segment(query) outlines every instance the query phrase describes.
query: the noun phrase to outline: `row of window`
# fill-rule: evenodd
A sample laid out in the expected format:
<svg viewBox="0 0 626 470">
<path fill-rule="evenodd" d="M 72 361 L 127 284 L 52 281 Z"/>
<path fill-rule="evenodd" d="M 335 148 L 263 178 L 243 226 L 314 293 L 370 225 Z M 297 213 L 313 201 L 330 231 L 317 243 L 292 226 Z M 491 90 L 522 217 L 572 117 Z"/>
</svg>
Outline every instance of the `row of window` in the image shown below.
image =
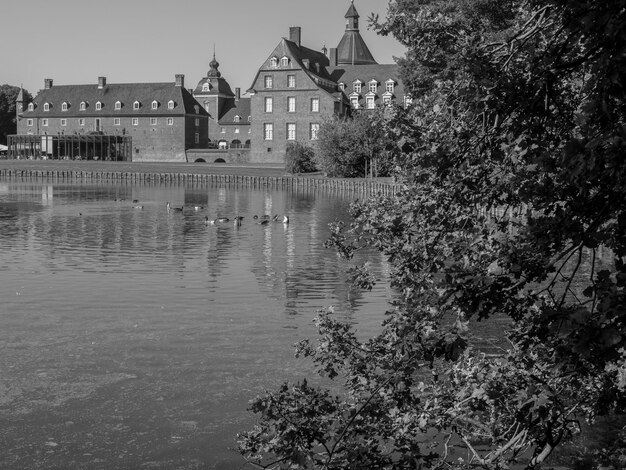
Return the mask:
<svg viewBox="0 0 626 470">
<path fill-rule="evenodd" d="M 264 110 L 267 114 L 273 112 L 273 97 L 264 97 Z M 287 97 L 287 112 L 294 113 L 296 112 L 296 97 Z M 310 99 L 310 112 L 319 112 L 319 97 L 314 97 Z"/>
<path fill-rule="evenodd" d="M 365 109 L 375 109 L 376 107 L 375 96 L 371 95 L 366 95 L 365 100 Z M 350 99 L 351 107 L 354 109 L 361 109 L 362 107 L 359 101 L 359 96 L 350 95 Z M 391 105 L 392 99 L 391 95 L 384 94 L 383 97 L 383 105 L 387 106 Z M 405 108 L 411 104 L 411 98 L 407 96 L 404 96 L 404 104 L 403 102 Z"/>
<path fill-rule="evenodd" d="M 233 132 L 236 134 L 238 134 L 240 133 L 240 129 L 239 127 L 235 127 Z M 221 127 L 220 129 L 220 133 L 224 134 L 226 133 L 226 129 L 225 127 Z M 248 133 L 251 133 L 251 128 L 248 127 Z"/>
<path fill-rule="evenodd" d="M 113 118 L 113 126 L 121 126 L 121 118 Z M 133 126 L 139 126 L 139 118 L 131 118 L 130 121 Z M 62 118 L 59 121 L 59 125 L 63 127 L 68 125 L 67 124 L 68 119 Z M 80 126 L 85 126 L 85 118 L 78 118 L 76 123 Z M 41 126 L 47 127 L 49 124 L 49 119 L 43 118 L 41 121 Z M 154 126 L 158 125 L 158 118 L 150 118 L 150 124 Z M 166 120 L 167 125 L 174 125 L 174 118 L 168 117 Z M 31 127 L 35 124 L 33 119 L 27 119 L 27 126 Z M 195 126 L 200 126 L 200 119 L 196 118 L 195 121 Z"/>
<path fill-rule="evenodd" d="M 274 140 L 274 123 L 263 123 L 263 132 L 264 140 L 269 141 Z M 296 132 L 297 128 L 296 123 L 286 123 L 286 139 L 292 141 L 296 140 Z M 309 123 L 309 140 L 317 140 L 319 131 L 320 125 L 319 123 Z"/>
<path fill-rule="evenodd" d="M 86 111 L 89 106 L 89 102 L 82 101 L 79 105 L 79 111 Z M 158 101 L 154 100 L 151 104 L 151 110 L 157 110 L 161 105 Z M 133 101 L 133 109 L 136 110 L 141 109 L 142 105 L 141 101 Z M 61 105 L 61 111 L 67 111 L 70 107 L 70 103 L 64 101 Z M 121 110 L 124 104 L 120 101 L 116 101 L 114 105 L 114 110 Z M 104 108 L 104 103 L 99 101 L 95 103 L 95 109 L 100 110 Z M 43 110 L 47 112 L 51 109 L 52 105 L 46 101 L 43 106 Z M 167 107 L 169 109 L 175 109 L 176 104 L 173 100 L 169 100 Z M 29 103 L 28 108 L 29 111 L 33 111 L 35 107 L 33 103 Z"/>
<path fill-rule="evenodd" d="M 270 67 L 273 68 L 277 68 L 279 64 L 279 62 L 281 67 L 289 67 L 290 63 L 290 59 L 285 56 L 280 59 L 280 60 L 276 57 L 272 57 L 270 60 Z"/>
<path fill-rule="evenodd" d="M 380 84 L 377 80 L 373 79 L 367 82 L 369 92 L 377 94 Z M 273 75 L 264 75 L 264 89 L 273 89 L 274 85 L 274 80 Z M 353 92 L 361 93 L 365 83 L 357 79 L 352 84 Z M 385 82 L 385 92 L 390 93 L 394 93 L 395 87 L 395 82 L 392 78 Z M 296 88 L 296 76 L 290 73 L 287 77 L 287 88 Z M 346 91 L 346 84 L 342 82 L 338 84 L 340 91 Z"/>
<path fill-rule="evenodd" d="M 273 75 L 265 75 L 264 78 L 264 88 L 267 89 L 273 89 L 274 85 Z M 294 74 L 291 74 L 287 75 L 287 87 L 290 88 L 295 88 L 296 86 L 296 77 Z"/>
</svg>

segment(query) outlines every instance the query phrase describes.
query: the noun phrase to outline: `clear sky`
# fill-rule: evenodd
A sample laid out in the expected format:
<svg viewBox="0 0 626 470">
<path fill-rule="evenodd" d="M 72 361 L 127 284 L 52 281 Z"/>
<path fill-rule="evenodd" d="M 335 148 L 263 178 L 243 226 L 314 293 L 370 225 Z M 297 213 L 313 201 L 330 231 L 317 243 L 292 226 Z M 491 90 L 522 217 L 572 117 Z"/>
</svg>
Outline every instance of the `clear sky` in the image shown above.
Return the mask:
<svg viewBox="0 0 626 470">
<path fill-rule="evenodd" d="M 99 75 L 106 77 L 108 83 L 173 82 L 175 73 L 185 74 L 185 86 L 192 89 L 206 73 L 215 48 L 220 72 L 233 88 L 240 87 L 243 93 L 249 88 L 259 67 L 283 37 L 288 37 L 290 26 L 302 26 L 302 45 L 319 51 L 325 43 L 328 48 L 336 47 L 345 29 L 344 16 L 350 5 L 350 0 L 54 0 L 3 0 L 0 9 L 0 84 L 21 85 L 34 95 L 43 87 L 45 77 L 53 79 L 55 85 L 97 83 Z M 393 56 L 404 56 L 404 48 L 393 38 L 379 36 L 368 28 L 367 18 L 373 13 L 385 16 L 389 0 L 354 0 L 360 19 L 360 31 L 375 59 L 380 63 L 393 63 Z"/>
</svg>

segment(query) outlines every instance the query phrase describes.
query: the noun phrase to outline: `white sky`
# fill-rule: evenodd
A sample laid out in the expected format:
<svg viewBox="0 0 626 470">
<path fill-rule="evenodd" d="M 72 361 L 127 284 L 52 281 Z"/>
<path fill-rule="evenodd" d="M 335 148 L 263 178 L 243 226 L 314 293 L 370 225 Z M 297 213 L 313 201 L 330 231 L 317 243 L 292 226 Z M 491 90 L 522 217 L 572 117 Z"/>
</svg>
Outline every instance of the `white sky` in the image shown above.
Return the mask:
<svg viewBox="0 0 626 470">
<path fill-rule="evenodd" d="M 328 48 L 336 47 L 345 29 L 344 16 L 350 5 L 349 0 L 54 0 L 3 0 L 0 9 L 0 84 L 21 85 L 34 95 L 43 87 L 45 77 L 53 79 L 55 85 L 97 83 L 98 76 L 105 76 L 108 83 L 173 82 L 175 73 L 185 74 L 185 88 L 193 88 L 206 73 L 215 48 L 220 72 L 233 88 L 240 87 L 244 93 L 250 86 L 259 67 L 283 37 L 287 37 L 290 26 L 302 26 L 302 45 L 319 51 L 324 43 Z M 404 48 L 393 38 L 379 36 L 369 29 L 367 19 L 373 12 L 385 17 L 388 0 L 354 0 L 360 18 L 360 31 L 375 59 L 380 63 L 393 63 L 393 56 L 404 56 Z"/>
</svg>

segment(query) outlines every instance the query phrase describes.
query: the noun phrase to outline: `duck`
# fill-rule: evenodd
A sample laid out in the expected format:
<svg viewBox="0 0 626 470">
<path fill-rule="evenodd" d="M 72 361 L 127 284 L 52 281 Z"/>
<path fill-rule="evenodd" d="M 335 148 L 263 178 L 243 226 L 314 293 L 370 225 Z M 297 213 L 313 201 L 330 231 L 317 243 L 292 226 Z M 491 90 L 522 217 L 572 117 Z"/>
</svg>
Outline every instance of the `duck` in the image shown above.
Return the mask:
<svg viewBox="0 0 626 470">
<path fill-rule="evenodd" d="M 289 224 L 289 219 L 288 215 L 284 215 L 283 220 L 283 224 Z"/>
<path fill-rule="evenodd" d="M 215 225 L 216 221 L 216 220 L 209 219 L 209 217 L 207 216 L 205 216 L 204 224 L 207 225 Z"/>
<path fill-rule="evenodd" d="M 272 221 L 277 221 L 279 220 L 279 216 L 280 215 L 276 214 L 272 217 Z"/>
<path fill-rule="evenodd" d="M 263 219 L 257 222 L 257 224 L 261 225 L 265 225 L 269 224 L 270 221 L 268 217 L 267 219 Z"/>
<path fill-rule="evenodd" d="M 234 220 L 234 225 L 236 226 L 240 226 L 244 217 L 242 216 L 235 216 L 233 220 Z"/>
<path fill-rule="evenodd" d="M 205 208 L 203 207 L 205 206 L 199 205 L 195 205 L 194 207 L 193 205 L 193 209 L 196 211 L 199 211 Z"/>
<path fill-rule="evenodd" d="M 135 204 L 139 202 L 139 200 L 138 199 L 134 199 L 131 201 Z"/>
<path fill-rule="evenodd" d="M 218 217 L 216 220 L 219 222 L 223 223 L 228 222 L 231 220 L 227 217 Z"/>
<path fill-rule="evenodd" d="M 168 212 L 172 210 L 177 212 L 181 212 L 183 211 L 183 207 L 172 207 L 169 201 L 168 203 L 167 201 L 166 205 Z"/>
<path fill-rule="evenodd" d="M 142 205 L 136 205 L 132 207 L 135 209 L 143 210 L 144 208 L 144 206 Z"/>
</svg>

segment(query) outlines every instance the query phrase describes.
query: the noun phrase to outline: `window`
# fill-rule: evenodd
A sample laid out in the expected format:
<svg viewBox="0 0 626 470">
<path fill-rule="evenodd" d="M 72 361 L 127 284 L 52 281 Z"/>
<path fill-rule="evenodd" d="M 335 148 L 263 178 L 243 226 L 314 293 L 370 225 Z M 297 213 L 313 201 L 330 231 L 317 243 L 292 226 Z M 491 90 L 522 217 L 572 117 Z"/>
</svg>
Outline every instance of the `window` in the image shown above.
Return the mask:
<svg viewBox="0 0 626 470">
<path fill-rule="evenodd" d="M 27 126 L 32 127 L 33 125 L 33 119 L 27 119 Z"/>
<path fill-rule="evenodd" d="M 220 129 L 220 133 L 224 134 L 226 133 L 226 129 L 223 127 Z"/>
<path fill-rule="evenodd" d="M 391 104 L 392 99 L 390 94 L 387 94 L 383 95 L 383 104 L 386 106 L 390 106 Z"/>
<path fill-rule="evenodd" d="M 235 117 L 234 115 L 234 122 L 238 123 L 239 121 L 240 123 L 240 118 L 241 120 L 240 116 L 236 115 Z"/>
<path fill-rule="evenodd" d="M 288 112 L 292 113 L 296 112 L 296 97 L 289 97 L 287 98 L 288 102 Z"/>
<path fill-rule="evenodd" d="M 62 111 L 66 111 L 68 110 L 68 106 L 67 102 L 63 102 L 61 107 Z"/>
<path fill-rule="evenodd" d="M 288 86 L 290 88 L 295 88 L 296 84 L 296 79 L 295 75 L 289 75 L 287 76 Z"/>
<path fill-rule="evenodd" d="M 136 110 L 140 109 L 140 103 L 139 101 L 135 101 L 133 104 L 133 109 Z"/>
<path fill-rule="evenodd" d="M 120 123 L 120 118 L 114 118 L 114 126 L 120 126 L 121 122 Z"/>
<path fill-rule="evenodd" d="M 287 140 L 296 140 L 296 124 L 294 123 L 287 123 Z"/>
<path fill-rule="evenodd" d="M 121 103 L 120 101 L 116 101 L 114 108 L 116 110 L 121 110 Z"/>
<path fill-rule="evenodd" d="M 80 111 L 85 111 L 86 109 L 86 102 L 82 101 L 84 102 L 81 102 L 79 107 Z"/>
<path fill-rule="evenodd" d="M 150 118 L 150 124 L 153 126 L 157 125 L 157 118 Z"/>
<path fill-rule="evenodd" d="M 281 58 L 281 66 L 284 67 L 288 67 L 289 65 L 289 59 L 288 57 L 285 57 Z"/>
<path fill-rule="evenodd" d="M 171 125 L 169 126 L 173 125 L 174 121 L 173 118 L 169 117 L 171 118 L 167 118 L 167 125 Z"/>
<path fill-rule="evenodd" d="M 85 125 L 85 120 L 84 118 L 80 118 L 78 121 L 79 126 L 84 127 Z"/>
<path fill-rule="evenodd" d="M 394 91 L 394 81 L 392 80 L 388 80 L 386 83 L 386 92 L 393 93 Z"/>
<path fill-rule="evenodd" d="M 311 98 L 311 112 L 319 112 L 319 98 L 317 97 L 313 97 L 315 98 Z"/>
<path fill-rule="evenodd" d="M 250 116 L 248 116 L 248 120 L 247 118 L 248 122 L 250 122 L 252 121 L 252 117 Z"/>
<path fill-rule="evenodd" d="M 155 99 L 151 104 L 151 109 L 154 110 L 158 109 L 158 103 Z"/>
<path fill-rule="evenodd" d="M 28 111 L 33 111 L 34 109 L 34 105 L 33 103 L 29 103 L 28 107 Z"/>
<path fill-rule="evenodd" d="M 341 82 L 340 84 L 339 82 L 339 89 L 342 91 L 346 90 L 345 89 L 345 85 L 346 87 L 345 83 Z"/>
<path fill-rule="evenodd" d="M 271 75 L 268 75 L 264 76 L 264 85 L 266 89 L 270 89 L 273 88 L 273 78 Z"/>
<path fill-rule="evenodd" d="M 45 112 L 49 111 L 50 107 L 49 103 L 45 102 L 47 103 L 44 103 L 44 111 L 47 111 Z"/>
<path fill-rule="evenodd" d="M 374 96 L 366 96 L 366 108 L 369 109 L 374 109 L 375 107 L 375 101 Z"/>
<path fill-rule="evenodd" d="M 48 119 L 42 119 L 42 126 L 48 126 Z"/>
<path fill-rule="evenodd" d="M 353 109 L 358 109 L 359 107 L 359 102 L 358 97 L 354 96 L 350 98 L 351 105 Z"/>
<path fill-rule="evenodd" d="M 67 120 L 65 119 L 60 119 L 60 126 L 66 126 L 67 124 Z"/>
<path fill-rule="evenodd" d="M 362 83 L 359 81 L 357 81 L 353 83 L 353 91 L 356 93 L 361 93 L 361 91 Z"/>
<path fill-rule="evenodd" d="M 234 129 L 234 133 L 236 134 L 240 133 L 240 129 L 239 127 L 235 127 Z"/>
<path fill-rule="evenodd" d="M 265 105 L 264 108 L 266 113 L 271 113 L 273 109 L 273 98 L 271 97 L 265 97 L 265 102 L 264 100 Z"/>
<path fill-rule="evenodd" d="M 276 57 L 272 57 L 270 60 L 270 67 L 272 68 L 276 68 L 278 65 L 278 59 Z"/>
<path fill-rule="evenodd" d="M 210 89 L 210 84 L 207 82 L 205 82 L 202 87 L 202 91 L 204 92 L 208 92 Z"/>
<path fill-rule="evenodd" d="M 318 138 L 318 136 L 320 125 L 319 123 L 311 123 L 310 126 L 310 140 L 317 140 Z"/>
<path fill-rule="evenodd" d="M 172 100 L 171 99 L 168 103 L 168 109 L 174 109 L 175 105 L 174 101 Z"/>
<path fill-rule="evenodd" d="M 132 125 L 134 126 L 138 126 L 138 118 L 132 118 Z"/>
<path fill-rule="evenodd" d="M 273 123 L 265 123 L 264 126 L 264 140 L 273 140 Z"/>
<path fill-rule="evenodd" d="M 199 127 L 200 123 L 200 122 L 199 118 L 195 118 L 195 126 L 198 127 Z"/>
<path fill-rule="evenodd" d="M 376 93 L 378 84 L 375 80 L 373 80 L 369 82 L 369 92 L 374 93 Z"/>
<path fill-rule="evenodd" d="M 195 133 L 195 137 L 194 140 L 195 144 L 199 144 L 200 138 L 199 133 Z"/>
<path fill-rule="evenodd" d="M 101 110 L 102 108 L 102 103 L 98 101 L 95 106 L 96 111 L 97 110 Z"/>
<path fill-rule="evenodd" d="M 412 101 L 412 99 L 408 96 L 404 96 L 404 106 L 405 108 L 411 105 Z"/>
</svg>

